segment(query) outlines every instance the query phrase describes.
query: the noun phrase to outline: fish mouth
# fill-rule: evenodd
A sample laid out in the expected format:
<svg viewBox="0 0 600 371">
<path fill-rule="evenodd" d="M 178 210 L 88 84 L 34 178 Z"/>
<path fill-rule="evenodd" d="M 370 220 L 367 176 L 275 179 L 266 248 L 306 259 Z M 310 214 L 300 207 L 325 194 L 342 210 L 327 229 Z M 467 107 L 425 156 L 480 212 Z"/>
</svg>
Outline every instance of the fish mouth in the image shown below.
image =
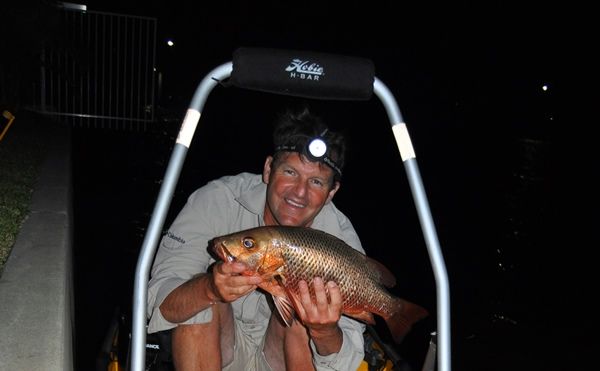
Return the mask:
<svg viewBox="0 0 600 371">
<path fill-rule="evenodd" d="M 216 247 L 217 254 L 225 261 L 230 262 L 230 263 L 235 261 L 236 259 L 227 248 L 224 243 L 219 243 Z"/>
</svg>

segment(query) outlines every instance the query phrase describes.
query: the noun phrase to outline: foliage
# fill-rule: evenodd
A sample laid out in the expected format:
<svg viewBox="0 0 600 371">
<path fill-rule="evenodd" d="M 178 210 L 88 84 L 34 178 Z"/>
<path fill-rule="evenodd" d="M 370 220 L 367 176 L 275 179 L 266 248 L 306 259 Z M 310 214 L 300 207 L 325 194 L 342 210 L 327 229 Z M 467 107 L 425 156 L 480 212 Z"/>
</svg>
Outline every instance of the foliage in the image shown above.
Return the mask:
<svg viewBox="0 0 600 371">
<path fill-rule="evenodd" d="M 27 217 L 29 210 L 29 204 L 37 176 L 38 169 L 45 150 L 45 146 L 42 141 L 43 133 L 35 127 L 35 119 L 28 114 L 15 114 L 15 120 L 0 143 L 0 273 L 1 273 L 23 222 Z"/>
</svg>

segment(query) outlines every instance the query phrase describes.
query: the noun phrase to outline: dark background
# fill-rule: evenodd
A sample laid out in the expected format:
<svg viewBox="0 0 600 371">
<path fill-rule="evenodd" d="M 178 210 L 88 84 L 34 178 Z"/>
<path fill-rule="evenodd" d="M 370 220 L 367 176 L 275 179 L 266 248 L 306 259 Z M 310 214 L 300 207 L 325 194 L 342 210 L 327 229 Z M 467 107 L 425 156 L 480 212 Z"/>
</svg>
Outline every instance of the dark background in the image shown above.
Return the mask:
<svg viewBox="0 0 600 371">
<path fill-rule="evenodd" d="M 598 329 L 593 249 L 597 248 L 594 184 L 597 173 L 594 152 L 596 115 L 587 113 L 598 100 L 593 88 L 596 72 L 590 56 L 595 44 L 588 10 L 564 4 L 454 1 L 441 4 L 391 1 L 301 2 L 256 2 L 128 1 L 87 1 L 88 9 L 158 18 L 158 45 L 157 65 L 165 80 L 159 103 L 163 120 L 149 132 L 135 132 L 73 129 L 76 285 L 76 350 L 78 370 L 93 369 L 103 339 L 115 310 L 129 317 L 136 259 L 181 120 L 198 83 L 211 69 L 227 61 L 238 46 L 251 46 L 310 50 L 371 58 L 377 75 L 392 91 L 408 126 L 443 253 L 451 286 L 452 365 L 455 370 L 576 370 L 593 365 Z M 348 133 L 351 151 L 336 205 L 350 217 L 368 254 L 386 264 L 395 273 L 398 283 L 391 292 L 427 307 L 432 316 L 418 323 L 398 350 L 415 371 L 421 369 L 431 334 L 436 328 L 436 286 L 404 170 L 382 104 L 375 98 L 366 102 L 311 101 L 333 127 Z M 184 165 L 167 221 L 167 226 L 193 190 L 213 178 L 242 171 L 261 172 L 264 156 L 270 152 L 270 125 L 276 113 L 295 98 L 219 87 L 210 95 Z M 175 47 L 166 47 L 167 37 L 174 39 Z"/>
</svg>

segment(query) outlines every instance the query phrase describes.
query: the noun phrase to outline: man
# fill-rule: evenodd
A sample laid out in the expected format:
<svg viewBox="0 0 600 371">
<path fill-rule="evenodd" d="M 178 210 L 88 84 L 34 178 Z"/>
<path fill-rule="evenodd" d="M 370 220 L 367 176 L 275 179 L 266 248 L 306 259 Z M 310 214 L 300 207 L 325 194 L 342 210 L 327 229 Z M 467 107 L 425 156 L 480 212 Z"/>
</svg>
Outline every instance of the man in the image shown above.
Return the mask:
<svg viewBox="0 0 600 371">
<path fill-rule="evenodd" d="M 320 278 L 301 284 L 301 299 L 297 309 L 299 319 L 287 328 L 271 305 L 270 298 L 257 288 L 261 277 L 239 275 L 246 268 L 240 263 L 215 262 L 208 253 L 207 244 L 214 237 L 262 225 L 289 225 L 316 228 L 337 236 L 356 249 L 363 252 L 359 239 L 349 219 L 333 205 L 332 199 L 339 189 L 346 148 L 343 136 L 328 130 L 323 121 L 305 109 L 297 112 L 288 112 L 279 118 L 273 134 L 275 153 L 266 158 L 262 175 L 243 173 L 214 180 L 194 192 L 161 241 L 152 270 L 148 293 L 149 333 L 172 329 L 172 351 L 175 368 L 179 371 L 198 370 L 356 370 L 364 355 L 363 332 L 364 324 L 342 315 L 342 299 L 336 282 L 323 282 Z M 317 300 L 312 301 L 308 293 L 308 285 L 313 285 Z"/>
</svg>

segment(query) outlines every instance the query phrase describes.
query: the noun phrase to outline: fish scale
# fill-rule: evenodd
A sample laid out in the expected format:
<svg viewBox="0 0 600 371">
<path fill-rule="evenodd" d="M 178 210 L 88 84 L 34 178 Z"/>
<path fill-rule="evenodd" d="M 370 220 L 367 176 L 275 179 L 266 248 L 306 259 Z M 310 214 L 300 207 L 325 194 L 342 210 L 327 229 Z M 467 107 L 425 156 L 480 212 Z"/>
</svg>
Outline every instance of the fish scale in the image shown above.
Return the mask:
<svg viewBox="0 0 600 371">
<path fill-rule="evenodd" d="M 370 303 L 369 308 L 381 312 L 389 312 L 390 308 L 385 302 L 392 300 L 390 296 L 380 291 L 381 287 L 374 287 L 374 283 L 379 281 L 379 272 L 373 269 L 369 269 L 364 255 L 356 250 L 348 250 L 348 245 L 330 235 L 319 236 L 322 232 L 311 229 L 285 228 L 285 237 L 280 236 L 280 243 L 286 243 L 289 248 L 282 251 L 286 261 L 290 265 L 285 269 L 286 281 L 296 291 L 300 280 L 310 281 L 314 277 L 321 277 L 325 282 L 333 281 L 339 284 L 344 300 L 344 307 L 353 308 L 362 303 Z M 318 244 L 316 238 L 324 238 L 330 243 L 326 245 Z M 357 282 L 357 278 L 365 276 L 369 278 L 361 283 Z M 311 285 L 309 290 L 314 299 L 314 292 Z M 344 273 L 344 277 L 339 276 Z M 375 295 L 376 292 L 381 295 Z"/>
</svg>

